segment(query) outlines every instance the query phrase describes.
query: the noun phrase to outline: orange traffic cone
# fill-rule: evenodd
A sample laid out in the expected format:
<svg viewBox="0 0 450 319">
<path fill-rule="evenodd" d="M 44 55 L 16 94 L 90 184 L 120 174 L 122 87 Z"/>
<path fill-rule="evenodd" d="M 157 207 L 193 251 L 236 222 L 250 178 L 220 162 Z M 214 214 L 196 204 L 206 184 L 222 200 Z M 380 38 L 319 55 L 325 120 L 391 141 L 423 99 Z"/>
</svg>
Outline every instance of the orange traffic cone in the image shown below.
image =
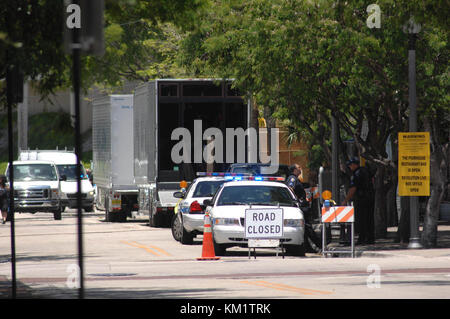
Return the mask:
<svg viewBox="0 0 450 319">
<path fill-rule="evenodd" d="M 210 217 L 208 212 L 205 213 L 204 223 L 203 238 L 202 257 L 196 259 L 199 260 L 218 260 L 221 258 L 215 256 L 213 241 L 212 237 L 212 233 Z"/>
</svg>

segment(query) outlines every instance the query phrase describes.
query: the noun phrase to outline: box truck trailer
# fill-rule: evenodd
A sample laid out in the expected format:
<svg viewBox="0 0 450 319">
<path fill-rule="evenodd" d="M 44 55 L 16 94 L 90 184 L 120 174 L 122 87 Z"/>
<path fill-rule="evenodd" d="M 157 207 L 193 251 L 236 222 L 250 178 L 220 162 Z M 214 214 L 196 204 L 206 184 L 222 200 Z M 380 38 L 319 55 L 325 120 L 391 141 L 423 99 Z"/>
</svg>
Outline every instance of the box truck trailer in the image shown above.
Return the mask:
<svg viewBox="0 0 450 319">
<path fill-rule="evenodd" d="M 134 182 L 133 169 L 134 152 L 133 133 L 133 95 L 112 95 L 96 98 L 92 101 L 93 111 L 92 121 L 93 151 L 93 181 L 96 186 L 96 205 L 97 209 L 105 211 L 105 221 L 118 222 L 125 221 L 127 217 L 131 217 L 133 211 L 137 211 L 137 203 L 138 189 Z"/>
<path fill-rule="evenodd" d="M 247 162 L 247 156 L 239 158 L 239 154 L 247 151 L 247 145 L 234 143 L 231 148 L 226 149 L 232 137 L 226 134 L 226 130 L 235 130 L 246 131 L 250 124 L 250 104 L 237 90 L 233 89 L 231 81 L 208 79 L 166 79 L 150 81 L 136 88 L 134 95 L 134 118 L 133 122 L 134 136 L 134 181 L 138 189 L 138 205 L 140 214 L 148 214 L 150 227 L 161 227 L 170 225 L 173 215 L 173 210 L 179 199 L 174 197 L 173 193 L 180 189 L 180 182 L 184 180 L 189 184 L 196 176 L 197 172 L 210 170 L 225 171 L 231 162 Z M 206 146 L 212 139 L 203 139 L 207 131 L 214 132 L 215 155 L 222 155 L 221 161 L 216 159 L 212 165 L 203 155 Z M 220 144 L 218 138 L 221 132 Z"/>
</svg>

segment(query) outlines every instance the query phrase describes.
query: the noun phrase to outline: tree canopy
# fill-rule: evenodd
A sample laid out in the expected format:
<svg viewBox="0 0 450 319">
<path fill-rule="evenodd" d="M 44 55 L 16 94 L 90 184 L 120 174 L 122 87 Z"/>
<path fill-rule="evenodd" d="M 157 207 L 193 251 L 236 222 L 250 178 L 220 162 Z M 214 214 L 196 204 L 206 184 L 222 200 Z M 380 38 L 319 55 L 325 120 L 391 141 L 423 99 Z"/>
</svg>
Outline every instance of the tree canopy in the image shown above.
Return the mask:
<svg viewBox="0 0 450 319">
<path fill-rule="evenodd" d="M 192 26 L 194 13 L 202 8 L 204 0 L 112 0 L 105 2 L 105 22 L 106 54 L 104 59 L 83 57 L 83 82 L 85 89 L 96 81 L 107 83 L 116 83 L 121 76 L 131 79 L 165 75 L 173 73 L 173 47 L 178 39 L 177 33 L 169 23 L 185 28 Z M 70 85 L 71 56 L 64 53 L 63 46 L 63 1 L 57 0 L 4 0 L 0 9 L 0 78 L 5 78 L 7 65 L 19 64 L 25 78 L 34 80 L 38 78 L 37 87 L 43 96 L 52 93 L 55 89 Z"/>
<path fill-rule="evenodd" d="M 420 130 L 426 129 L 433 132 L 433 149 L 448 145 L 449 127 L 449 54 L 448 39 L 449 35 L 445 1 L 377 1 L 381 11 L 381 28 L 369 28 L 367 24 L 369 1 L 314 0 L 306 1 L 284 0 L 252 0 L 244 2 L 231 0 L 210 2 L 216 10 L 209 10 L 199 18 L 203 23 L 183 41 L 183 64 L 196 74 L 232 78 L 236 79 L 235 84 L 242 90 L 250 93 L 256 104 L 270 108 L 272 116 L 282 121 L 309 141 L 312 150 L 322 151 L 330 164 L 331 158 L 330 140 L 332 115 L 337 119 L 342 135 L 353 139 L 361 155 L 377 168 L 376 181 L 376 216 L 377 227 L 382 236 L 386 226 L 383 222 L 386 206 L 386 190 L 396 185 L 396 156 L 390 156 L 385 147 L 389 138 L 395 146 L 397 133 L 401 131 L 408 131 L 408 52 L 410 36 L 403 31 L 403 26 L 412 18 L 423 26 L 417 37 L 417 87 L 419 123 Z"/>
<path fill-rule="evenodd" d="M 408 37 L 401 28 L 408 20 L 417 1 L 379 1 L 382 13 L 380 29 L 369 29 L 366 24 L 367 14 L 367 1 L 314 1 L 256 0 L 251 1 L 228 1 L 213 3 L 216 10 L 210 10 L 201 18 L 204 23 L 184 41 L 184 64 L 193 72 L 200 75 L 212 75 L 235 78 L 236 84 L 246 91 L 252 92 L 257 103 L 271 107 L 276 118 L 289 119 L 289 124 L 310 137 L 312 141 L 324 143 L 329 131 L 331 113 L 337 117 L 342 130 L 357 140 L 363 156 L 386 165 L 385 145 L 389 135 L 405 128 L 405 121 L 408 104 L 408 87 L 407 60 Z M 443 21 L 439 15 L 430 23 L 424 25 L 418 41 L 418 90 L 426 87 L 427 103 L 419 103 L 421 115 L 432 105 L 442 107 L 448 104 L 448 31 L 439 24 Z M 431 2 L 425 5 L 421 1 L 415 14 L 423 20 L 430 17 L 424 12 L 430 10 Z M 366 140 L 360 139 L 363 122 L 367 120 L 369 129 Z M 431 97 L 429 91 L 435 93 Z"/>
</svg>

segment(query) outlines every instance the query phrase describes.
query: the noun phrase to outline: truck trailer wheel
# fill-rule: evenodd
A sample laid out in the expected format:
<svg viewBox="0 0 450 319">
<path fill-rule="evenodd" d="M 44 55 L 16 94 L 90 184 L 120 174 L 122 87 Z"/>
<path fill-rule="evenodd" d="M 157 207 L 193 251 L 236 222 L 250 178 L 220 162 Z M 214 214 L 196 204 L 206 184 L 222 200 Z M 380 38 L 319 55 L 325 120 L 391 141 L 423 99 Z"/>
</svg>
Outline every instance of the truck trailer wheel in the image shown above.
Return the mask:
<svg viewBox="0 0 450 319">
<path fill-rule="evenodd" d="M 152 210 L 149 215 L 149 223 L 151 227 L 162 227 L 162 223 L 164 215 L 163 217 L 161 213 L 154 212 L 153 210 Z"/>
<path fill-rule="evenodd" d="M 53 212 L 54 218 L 54 220 L 61 220 L 62 218 L 62 210 L 60 207 L 59 209 Z"/>
<path fill-rule="evenodd" d="M 105 212 L 105 221 L 108 222 L 125 222 L 127 218 L 126 213 L 122 211 L 113 213 L 107 210 Z"/>
<path fill-rule="evenodd" d="M 115 221 L 118 222 L 126 222 L 127 218 L 127 212 L 123 210 L 122 210 L 118 212 L 117 212 L 113 215 L 115 215 Z"/>
<path fill-rule="evenodd" d="M 119 212 L 112 212 L 109 210 L 109 206 L 107 198 L 105 196 L 105 222 L 122 222 L 126 221 L 126 213 L 122 210 Z"/>
<path fill-rule="evenodd" d="M 94 208 L 94 206 L 92 205 L 90 206 L 84 207 L 85 212 L 93 212 Z"/>
<path fill-rule="evenodd" d="M 105 222 L 113 222 L 114 214 L 111 214 L 111 212 L 109 210 L 108 204 L 106 204 L 105 207 Z"/>
</svg>

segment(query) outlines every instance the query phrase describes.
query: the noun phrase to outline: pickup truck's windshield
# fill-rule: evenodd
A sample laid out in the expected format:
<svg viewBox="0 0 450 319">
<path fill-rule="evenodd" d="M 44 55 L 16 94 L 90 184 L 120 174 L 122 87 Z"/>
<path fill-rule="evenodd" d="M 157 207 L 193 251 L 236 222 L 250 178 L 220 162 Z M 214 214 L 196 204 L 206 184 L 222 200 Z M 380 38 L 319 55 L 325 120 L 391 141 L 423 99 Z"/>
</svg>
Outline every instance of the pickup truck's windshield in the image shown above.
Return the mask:
<svg viewBox="0 0 450 319">
<path fill-rule="evenodd" d="M 61 176 L 65 175 L 67 179 L 67 181 L 74 181 L 77 179 L 76 170 L 76 165 L 74 164 L 58 164 L 57 166 L 60 177 Z M 81 170 L 81 177 L 82 179 L 86 179 L 88 178 L 85 171 L 84 167 L 82 165 Z"/>
<path fill-rule="evenodd" d="M 47 164 L 22 164 L 18 165 L 14 165 L 14 180 L 17 181 L 57 181 L 57 174 L 55 169 L 53 165 Z"/>
</svg>

